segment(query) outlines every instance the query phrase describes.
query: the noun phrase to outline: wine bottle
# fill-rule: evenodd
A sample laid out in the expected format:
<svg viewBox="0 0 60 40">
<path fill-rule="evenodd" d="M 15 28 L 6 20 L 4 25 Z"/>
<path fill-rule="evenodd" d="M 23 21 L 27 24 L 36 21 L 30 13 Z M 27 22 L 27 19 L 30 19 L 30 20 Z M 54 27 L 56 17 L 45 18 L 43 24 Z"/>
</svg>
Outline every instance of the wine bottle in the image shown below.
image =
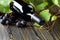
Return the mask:
<svg viewBox="0 0 60 40">
<path fill-rule="evenodd" d="M 34 8 L 30 5 L 21 0 L 20 1 L 18 0 L 14 0 L 14 1 L 10 3 L 10 9 L 15 12 L 18 13 L 19 13 L 20 17 L 21 18 L 25 20 L 25 21 L 32 20 L 40 24 L 41 25 L 43 25 L 45 22 L 43 19 L 33 14 L 34 12 Z"/>
</svg>

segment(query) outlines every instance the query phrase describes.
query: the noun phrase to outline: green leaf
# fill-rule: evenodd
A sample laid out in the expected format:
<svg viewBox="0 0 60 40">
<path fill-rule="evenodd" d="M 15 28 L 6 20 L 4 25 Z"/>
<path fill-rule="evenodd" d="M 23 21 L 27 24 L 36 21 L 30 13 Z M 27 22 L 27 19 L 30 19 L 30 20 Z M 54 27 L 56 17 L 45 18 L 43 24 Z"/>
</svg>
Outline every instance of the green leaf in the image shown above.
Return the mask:
<svg viewBox="0 0 60 40">
<path fill-rule="evenodd" d="M 9 6 L 5 7 L 1 5 L 0 7 L 0 11 L 4 13 L 9 13 L 10 11 L 10 10 Z"/>
<path fill-rule="evenodd" d="M 9 6 L 9 5 L 12 0 L 0 0 L 0 5 L 5 6 Z"/>
<path fill-rule="evenodd" d="M 40 26 L 39 24 L 35 22 L 33 25 L 37 27 L 41 27 Z"/>
<path fill-rule="evenodd" d="M 53 16 L 51 20 L 52 21 L 54 21 L 58 18 L 55 16 Z"/>
<path fill-rule="evenodd" d="M 44 11 L 40 12 L 39 16 L 40 16 L 45 19 L 46 22 L 48 22 L 50 18 L 51 14 L 50 14 L 48 9 L 46 10 L 42 10 Z"/>
<path fill-rule="evenodd" d="M 0 0 L 0 11 L 4 13 L 9 13 L 10 11 L 9 5 L 12 0 Z"/>
<path fill-rule="evenodd" d="M 60 0 L 52 0 L 52 2 L 56 5 L 60 7 Z"/>
<path fill-rule="evenodd" d="M 45 9 L 45 8 L 48 4 L 48 2 L 44 2 L 42 3 L 37 6 L 38 11 L 39 10 L 41 10 Z"/>
<path fill-rule="evenodd" d="M 46 10 L 42 10 L 44 11 L 40 12 L 39 16 L 43 18 L 44 20 L 45 18 L 46 23 L 47 21 L 48 23 L 51 16 L 51 12 L 50 14 L 48 9 Z M 51 21 L 53 21 L 57 19 L 57 17 L 55 16 L 53 16 Z"/>
</svg>

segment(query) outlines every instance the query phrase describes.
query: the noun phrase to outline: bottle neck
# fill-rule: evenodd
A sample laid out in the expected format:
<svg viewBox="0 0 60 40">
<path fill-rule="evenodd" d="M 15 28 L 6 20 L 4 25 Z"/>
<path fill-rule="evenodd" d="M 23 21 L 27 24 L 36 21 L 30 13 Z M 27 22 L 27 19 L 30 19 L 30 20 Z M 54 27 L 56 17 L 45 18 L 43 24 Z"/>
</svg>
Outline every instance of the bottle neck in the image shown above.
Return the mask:
<svg viewBox="0 0 60 40">
<path fill-rule="evenodd" d="M 31 16 L 31 20 L 35 21 L 36 22 L 41 25 L 43 25 L 45 22 L 46 21 L 36 15 L 28 13 L 27 15 Z"/>
</svg>

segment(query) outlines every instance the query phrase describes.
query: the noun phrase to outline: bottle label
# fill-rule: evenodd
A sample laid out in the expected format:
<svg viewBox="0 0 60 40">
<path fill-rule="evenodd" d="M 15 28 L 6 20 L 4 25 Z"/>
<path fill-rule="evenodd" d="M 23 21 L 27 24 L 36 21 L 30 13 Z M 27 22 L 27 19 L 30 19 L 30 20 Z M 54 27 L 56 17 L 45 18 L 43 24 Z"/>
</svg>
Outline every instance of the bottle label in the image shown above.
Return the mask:
<svg viewBox="0 0 60 40">
<path fill-rule="evenodd" d="M 12 1 L 15 3 L 12 5 L 16 6 L 23 14 L 23 10 L 21 5 L 15 1 Z"/>
</svg>

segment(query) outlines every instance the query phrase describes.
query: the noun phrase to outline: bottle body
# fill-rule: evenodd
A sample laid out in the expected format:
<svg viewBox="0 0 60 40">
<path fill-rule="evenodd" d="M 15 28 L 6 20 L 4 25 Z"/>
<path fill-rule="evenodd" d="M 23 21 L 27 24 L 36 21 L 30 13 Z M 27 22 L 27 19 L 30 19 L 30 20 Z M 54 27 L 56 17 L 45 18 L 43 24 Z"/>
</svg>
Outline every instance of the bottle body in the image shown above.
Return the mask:
<svg viewBox="0 0 60 40">
<path fill-rule="evenodd" d="M 35 15 L 33 15 L 34 11 L 34 8 L 30 5 L 26 3 L 22 2 L 24 1 L 20 2 L 17 0 L 13 1 L 10 5 L 10 9 L 15 12 L 15 16 L 17 12 L 20 16 L 21 17 L 17 17 L 20 18 L 26 21 L 31 21 L 32 20 L 42 25 L 46 22 L 44 20 L 40 18 Z"/>
</svg>

